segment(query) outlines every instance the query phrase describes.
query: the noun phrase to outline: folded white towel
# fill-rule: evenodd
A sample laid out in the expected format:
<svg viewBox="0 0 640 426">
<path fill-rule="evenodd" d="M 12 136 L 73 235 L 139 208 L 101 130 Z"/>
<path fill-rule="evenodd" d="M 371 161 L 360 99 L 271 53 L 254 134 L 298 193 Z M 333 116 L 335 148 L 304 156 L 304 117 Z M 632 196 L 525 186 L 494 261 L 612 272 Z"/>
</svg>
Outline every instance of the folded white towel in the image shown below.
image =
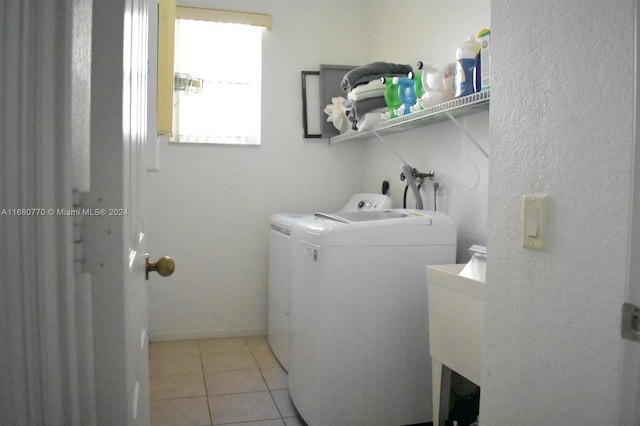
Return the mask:
<svg viewBox="0 0 640 426">
<path fill-rule="evenodd" d="M 354 101 L 360 101 L 366 99 L 377 97 L 384 97 L 385 89 L 378 89 L 366 92 L 357 94 L 350 92 L 347 94 L 347 98 Z"/>
<path fill-rule="evenodd" d="M 386 89 L 386 85 L 379 79 L 377 79 L 365 84 L 360 85 L 349 91 L 347 95 L 348 99 L 355 100 L 361 100 L 373 97 L 384 96 L 384 92 Z"/>
</svg>

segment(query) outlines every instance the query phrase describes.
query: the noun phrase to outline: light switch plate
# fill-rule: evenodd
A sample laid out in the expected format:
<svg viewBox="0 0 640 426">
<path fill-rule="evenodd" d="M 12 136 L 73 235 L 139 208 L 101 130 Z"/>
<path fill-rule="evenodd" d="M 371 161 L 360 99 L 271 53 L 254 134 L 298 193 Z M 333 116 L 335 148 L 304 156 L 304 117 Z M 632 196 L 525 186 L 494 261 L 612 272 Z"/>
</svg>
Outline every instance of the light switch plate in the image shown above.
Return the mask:
<svg viewBox="0 0 640 426">
<path fill-rule="evenodd" d="M 524 248 L 535 250 L 545 250 L 547 237 L 547 218 L 548 214 L 547 207 L 547 195 L 523 195 L 522 216 L 522 244 Z"/>
</svg>

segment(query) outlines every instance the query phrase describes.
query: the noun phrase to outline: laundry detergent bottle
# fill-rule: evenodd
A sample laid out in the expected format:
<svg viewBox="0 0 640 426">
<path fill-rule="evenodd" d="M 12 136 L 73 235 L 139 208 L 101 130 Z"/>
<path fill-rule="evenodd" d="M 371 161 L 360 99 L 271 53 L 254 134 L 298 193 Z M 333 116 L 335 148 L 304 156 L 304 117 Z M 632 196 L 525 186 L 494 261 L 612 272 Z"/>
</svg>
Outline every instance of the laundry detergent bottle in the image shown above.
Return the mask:
<svg viewBox="0 0 640 426">
<path fill-rule="evenodd" d="M 456 52 L 456 65 L 454 86 L 455 88 L 455 97 L 457 98 L 472 94 L 476 91 L 475 87 L 476 61 L 480 48 L 480 44 L 476 42 L 474 36 L 469 36 L 467 40 L 459 46 Z"/>
<path fill-rule="evenodd" d="M 398 95 L 403 107 L 400 111 L 396 110 L 396 114 L 400 116 L 412 112 L 411 107 L 416 104 L 417 98 L 415 92 L 415 82 L 413 79 L 406 77 L 393 77 L 393 83 L 398 85 Z"/>
<path fill-rule="evenodd" d="M 421 71 L 413 71 L 408 74 L 408 78 L 414 80 L 414 91 L 415 95 L 419 98 L 420 97 L 425 93 L 425 89 L 423 85 L 423 82 L 425 77 L 423 77 L 423 71 L 419 70 Z"/>
<path fill-rule="evenodd" d="M 394 82 L 394 77 L 381 77 L 381 82 L 385 84 L 386 88 L 385 87 L 384 98 L 387 106 L 389 110 L 389 115 L 391 119 L 397 117 L 396 110 L 403 105 L 403 103 L 399 95 L 399 89 L 397 80 Z"/>
</svg>

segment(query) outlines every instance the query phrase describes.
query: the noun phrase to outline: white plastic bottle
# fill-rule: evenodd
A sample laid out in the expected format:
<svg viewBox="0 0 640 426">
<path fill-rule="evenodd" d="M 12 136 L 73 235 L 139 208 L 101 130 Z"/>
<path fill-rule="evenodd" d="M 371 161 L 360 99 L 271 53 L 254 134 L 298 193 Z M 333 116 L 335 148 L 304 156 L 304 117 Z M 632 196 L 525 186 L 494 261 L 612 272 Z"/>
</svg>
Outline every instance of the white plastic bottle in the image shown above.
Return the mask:
<svg viewBox="0 0 640 426">
<path fill-rule="evenodd" d="M 475 78 L 476 58 L 480 49 L 480 44 L 476 42 L 475 37 L 472 35 L 463 43 L 459 46 L 456 52 L 456 66 L 454 88 L 455 86 L 455 97 L 457 98 L 472 94 L 476 91 L 475 86 Z"/>
<path fill-rule="evenodd" d="M 430 105 L 436 105 L 444 101 L 443 86 L 442 88 L 443 80 L 443 71 L 440 69 L 432 65 L 425 66 L 424 74 L 425 78 L 423 81 L 423 85 L 425 88 L 426 94 L 424 95 L 428 96 Z"/>
</svg>

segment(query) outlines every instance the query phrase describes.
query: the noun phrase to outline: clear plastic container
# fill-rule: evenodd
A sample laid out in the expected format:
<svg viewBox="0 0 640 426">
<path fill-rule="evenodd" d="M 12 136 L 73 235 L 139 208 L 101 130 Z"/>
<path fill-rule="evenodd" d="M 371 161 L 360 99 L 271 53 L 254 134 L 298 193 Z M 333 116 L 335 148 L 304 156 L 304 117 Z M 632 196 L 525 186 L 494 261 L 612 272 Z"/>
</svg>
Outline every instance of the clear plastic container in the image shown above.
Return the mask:
<svg viewBox="0 0 640 426">
<path fill-rule="evenodd" d="M 445 66 L 443 70 L 443 89 L 444 100 L 446 101 L 454 99 L 455 95 L 455 90 L 454 86 L 456 65 L 455 63 L 450 63 Z"/>
</svg>

